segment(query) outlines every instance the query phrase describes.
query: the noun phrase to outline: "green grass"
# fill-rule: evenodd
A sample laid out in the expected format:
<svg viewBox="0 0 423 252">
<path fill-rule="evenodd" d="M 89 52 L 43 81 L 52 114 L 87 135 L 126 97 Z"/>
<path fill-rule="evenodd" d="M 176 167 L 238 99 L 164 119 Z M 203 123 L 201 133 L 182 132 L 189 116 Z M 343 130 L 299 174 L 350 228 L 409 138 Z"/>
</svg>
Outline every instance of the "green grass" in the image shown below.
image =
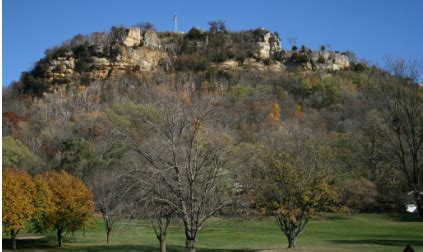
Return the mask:
<svg viewBox="0 0 423 252">
<path fill-rule="evenodd" d="M 402 251 L 407 244 L 411 244 L 416 251 L 423 251 L 423 222 L 416 217 L 411 215 L 393 216 L 370 214 L 361 214 L 352 219 L 339 214 L 331 214 L 321 219 L 311 221 L 297 241 L 297 250 L 304 251 Z M 199 233 L 197 246 L 199 251 L 238 251 L 267 249 L 276 250 L 283 250 L 287 245 L 286 239 L 272 219 L 252 220 L 220 219 L 211 219 Z M 104 229 L 100 221 L 95 227 L 83 233 L 79 232 L 66 237 L 64 249 L 70 250 L 87 251 L 158 251 L 158 243 L 148 221 L 143 220 L 135 223 L 118 225 L 112 235 L 112 243 L 106 246 Z M 55 239 L 54 234 L 49 234 L 44 238 L 37 240 L 17 240 L 17 246 L 23 250 L 51 251 L 58 250 L 55 246 Z M 169 251 L 184 251 L 184 246 L 183 226 L 175 223 L 169 229 L 167 241 Z M 10 248 L 10 239 L 3 239 L 3 248 Z M 20 234 L 23 236 L 31 234 Z"/>
</svg>

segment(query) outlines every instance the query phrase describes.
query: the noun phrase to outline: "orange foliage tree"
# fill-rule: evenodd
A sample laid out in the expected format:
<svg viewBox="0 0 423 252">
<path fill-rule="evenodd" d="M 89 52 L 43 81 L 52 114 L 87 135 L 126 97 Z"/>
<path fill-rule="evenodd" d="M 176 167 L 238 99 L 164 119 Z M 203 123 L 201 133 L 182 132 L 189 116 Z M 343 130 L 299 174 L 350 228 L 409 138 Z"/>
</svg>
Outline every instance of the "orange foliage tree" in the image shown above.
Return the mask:
<svg viewBox="0 0 423 252">
<path fill-rule="evenodd" d="M 80 229 L 84 229 L 92 223 L 93 217 L 94 206 L 92 194 L 88 187 L 79 179 L 71 175 L 64 171 L 59 172 L 51 171 L 36 177 L 36 180 L 44 180 L 46 184 L 51 192 L 51 206 L 47 205 L 46 202 L 39 202 L 39 204 L 44 207 L 38 209 L 45 209 L 39 212 L 35 221 L 35 226 L 39 231 L 56 230 L 58 245 L 62 247 L 63 234 L 69 232 L 73 232 Z"/>
<path fill-rule="evenodd" d="M 281 109 L 279 104 L 277 103 L 273 103 L 272 106 L 271 111 L 268 116 L 268 119 L 271 121 L 276 122 L 281 121 Z"/>
<path fill-rule="evenodd" d="M 18 170 L 5 168 L 3 169 L 2 188 L 2 219 L 3 231 L 10 234 L 12 242 L 12 248 L 16 250 L 16 237 L 20 230 L 25 227 L 25 221 L 30 219 L 34 211 L 33 198 L 33 193 L 35 188 L 31 177 L 26 172 Z"/>
<path fill-rule="evenodd" d="M 33 203 L 35 208 L 33 213 L 32 220 L 35 225 L 34 226 L 35 231 L 39 232 L 43 231 L 42 228 L 46 225 L 42 225 L 43 222 L 48 219 L 49 214 L 53 211 L 53 194 L 49 187 L 47 181 L 40 175 L 36 175 L 33 180 L 35 189 L 33 197 Z"/>
</svg>

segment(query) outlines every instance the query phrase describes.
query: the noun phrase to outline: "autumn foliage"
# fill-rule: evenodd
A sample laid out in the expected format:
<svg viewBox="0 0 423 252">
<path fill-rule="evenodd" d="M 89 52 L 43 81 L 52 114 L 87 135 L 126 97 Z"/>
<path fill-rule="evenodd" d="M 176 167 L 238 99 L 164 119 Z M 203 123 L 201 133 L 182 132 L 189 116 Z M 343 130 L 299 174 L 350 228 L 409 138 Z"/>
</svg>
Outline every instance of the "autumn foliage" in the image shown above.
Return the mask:
<svg viewBox="0 0 423 252">
<path fill-rule="evenodd" d="M 62 247 L 63 234 L 66 232 L 73 232 L 80 229 L 83 229 L 89 225 L 93 219 L 92 215 L 94 210 L 94 205 L 91 192 L 81 180 L 71 175 L 64 171 L 59 172 L 51 171 L 43 174 L 36 178 L 39 180 L 43 179 L 50 189 L 52 198 L 51 203 L 51 207 L 47 207 L 46 214 L 40 216 L 36 225 L 40 230 L 55 230 L 57 234 L 58 245 Z M 46 207 L 45 202 L 40 205 Z"/>
<path fill-rule="evenodd" d="M 268 119 L 273 122 L 277 122 L 281 121 L 281 109 L 279 104 L 277 103 L 273 103 L 272 105 L 272 109 L 268 116 Z"/>
<path fill-rule="evenodd" d="M 16 249 L 16 243 L 15 239 L 17 234 L 25 227 L 26 220 L 30 219 L 34 211 L 33 199 L 32 195 L 34 190 L 34 184 L 31 178 L 27 173 L 23 171 L 5 168 L 7 169 L 3 169 L 2 188 L 2 216 L 3 232 L 9 233 L 11 236 L 13 249 Z"/>
<path fill-rule="evenodd" d="M 73 232 L 86 227 L 91 223 L 94 206 L 91 192 L 80 179 L 70 175 L 64 171 L 60 172 L 53 171 L 38 175 L 33 178 L 24 171 L 15 169 L 3 168 L 3 174 L 2 187 L 3 191 L 2 198 L 2 217 L 3 231 L 11 235 L 12 244 L 12 248 L 16 250 L 16 237 L 19 232 L 25 228 L 25 224 L 32 222 L 36 232 L 42 232 L 51 230 L 55 230 L 57 234 L 59 247 L 62 245 L 63 233 L 68 232 Z"/>
</svg>

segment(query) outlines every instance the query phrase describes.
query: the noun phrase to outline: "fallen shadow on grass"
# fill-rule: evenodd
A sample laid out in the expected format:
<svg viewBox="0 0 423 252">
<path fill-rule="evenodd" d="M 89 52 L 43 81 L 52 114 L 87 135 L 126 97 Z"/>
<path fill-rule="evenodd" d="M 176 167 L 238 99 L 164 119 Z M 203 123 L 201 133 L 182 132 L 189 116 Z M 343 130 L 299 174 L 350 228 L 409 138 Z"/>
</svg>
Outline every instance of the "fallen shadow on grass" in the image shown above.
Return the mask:
<svg viewBox="0 0 423 252">
<path fill-rule="evenodd" d="M 341 244 L 343 244 L 348 245 L 346 244 L 355 245 L 361 244 L 374 245 L 395 246 L 404 246 L 408 245 L 417 246 L 423 246 L 423 241 L 421 240 L 393 240 L 373 239 L 363 239 L 361 240 L 331 240 L 331 242 Z"/>
<path fill-rule="evenodd" d="M 389 215 L 390 218 L 395 221 L 402 222 L 421 222 L 422 220 L 422 216 L 421 218 L 418 214 L 412 213 L 409 213 L 405 214 L 395 214 Z"/>
<path fill-rule="evenodd" d="M 16 242 L 17 245 L 17 249 L 42 249 L 55 248 L 57 247 L 53 244 L 45 240 L 41 239 L 18 239 Z M 12 249 L 12 244 L 11 239 L 4 238 L 3 240 L 2 238 L 2 245 L 3 249 Z"/>
<path fill-rule="evenodd" d="M 142 251 L 159 251 L 159 246 L 143 245 L 130 245 L 132 244 L 124 245 L 119 244 L 86 246 L 81 248 L 75 247 L 70 247 L 66 246 L 73 243 L 64 244 L 64 248 L 60 248 L 56 245 L 50 242 L 41 239 L 39 240 L 28 239 L 28 240 L 23 239 L 17 241 L 17 250 L 61 250 L 82 251 L 86 252 L 93 251 Z M 258 250 L 250 250 L 240 249 L 236 250 L 214 249 L 207 249 L 197 248 L 196 251 L 207 252 L 216 252 L 220 251 L 227 252 L 253 252 Z M 183 246 L 167 245 L 167 251 L 172 252 L 179 252 L 186 251 L 186 248 Z M 2 239 L 3 249 L 11 250 L 11 239 Z"/>
</svg>

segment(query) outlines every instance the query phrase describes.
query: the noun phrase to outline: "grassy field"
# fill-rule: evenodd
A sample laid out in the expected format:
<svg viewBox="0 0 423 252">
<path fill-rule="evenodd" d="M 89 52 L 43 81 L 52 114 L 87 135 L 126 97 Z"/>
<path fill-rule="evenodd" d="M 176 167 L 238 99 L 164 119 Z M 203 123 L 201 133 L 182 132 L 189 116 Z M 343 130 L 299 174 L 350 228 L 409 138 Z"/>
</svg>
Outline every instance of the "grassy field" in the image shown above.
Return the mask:
<svg viewBox="0 0 423 252">
<path fill-rule="evenodd" d="M 349 219 L 342 215 L 329 215 L 321 219 L 311 221 L 304 232 L 297 240 L 297 250 L 302 251 L 402 251 L 406 244 L 411 244 L 416 251 L 423 251 L 423 222 L 414 216 L 391 216 L 371 214 L 362 214 L 353 219 Z M 199 251 L 227 251 L 282 250 L 287 246 L 286 238 L 271 219 L 255 220 L 213 219 L 199 233 L 197 246 Z M 79 232 L 66 236 L 64 249 L 70 250 L 87 251 L 158 251 L 158 243 L 148 221 L 139 221 L 135 223 L 118 225 L 112 235 L 112 243 L 106 246 L 104 229 L 100 221 L 95 227 L 83 233 Z M 58 250 L 55 246 L 55 238 L 52 233 L 43 238 L 34 240 L 28 239 L 18 240 L 17 244 L 21 251 L 29 250 L 46 251 Z M 169 230 L 167 241 L 169 251 L 183 251 L 184 240 L 183 227 L 176 223 Z M 10 248 L 10 239 L 3 239 L 3 249 Z M 21 234 L 21 237 L 29 236 L 33 234 Z"/>
</svg>

